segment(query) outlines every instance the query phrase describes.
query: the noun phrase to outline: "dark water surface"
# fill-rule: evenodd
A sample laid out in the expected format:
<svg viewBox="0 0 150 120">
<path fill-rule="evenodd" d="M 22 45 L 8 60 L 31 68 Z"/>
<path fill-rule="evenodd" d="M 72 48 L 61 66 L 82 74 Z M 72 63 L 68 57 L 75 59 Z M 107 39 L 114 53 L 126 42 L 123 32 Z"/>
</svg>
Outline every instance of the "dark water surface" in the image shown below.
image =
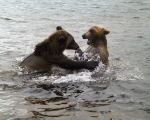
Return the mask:
<svg viewBox="0 0 150 120">
<path fill-rule="evenodd" d="M 20 0 L 0 0 L 0 120 L 71 120 L 150 120 L 150 41 L 150 0 L 79 0 Z M 110 55 L 110 69 L 105 72 L 99 69 L 94 71 L 95 72 L 84 71 L 77 73 L 60 76 L 55 74 L 51 76 L 44 76 L 33 78 L 21 75 L 18 65 L 22 58 L 26 56 L 33 51 L 34 46 L 39 42 L 48 36 L 51 32 L 55 31 L 56 25 L 61 25 L 73 35 L 83 50 L 87 47 L 85 40 L 82 40 L 81 35 L 93 25 L 103 25 L 112 32 L 107 36 Z M 73 50 L 64 52 L 70 56 L 74 54 Z"/>
</svg>

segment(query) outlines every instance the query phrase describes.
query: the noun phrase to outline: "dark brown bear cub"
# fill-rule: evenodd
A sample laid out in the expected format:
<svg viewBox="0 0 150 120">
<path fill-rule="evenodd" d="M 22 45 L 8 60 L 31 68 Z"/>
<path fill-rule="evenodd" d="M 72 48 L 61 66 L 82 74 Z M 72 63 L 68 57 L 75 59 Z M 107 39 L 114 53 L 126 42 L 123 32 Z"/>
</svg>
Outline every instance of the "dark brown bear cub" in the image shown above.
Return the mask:
<svg viewBox="0 0 150 120">
<path fill-rule="evenodd" d="M 81 69 L 94 69 L 98 64 L 98 62 L 90 61 L 91 62 L 83 61 L 74 61 L 70 59 L 63 54 L 63 51 L 66 49 L 71 49 L 75 50 L 79 49 L 79 47 L 77 43 L 75 41 L 72 35 L 63 29 L 61 28 L 63 27 L 59 26 L 56 28 L 56 32 L 55 32 L 42 42 L 36 45 L 34 52 L 22 61 L 20 65 L 26 70 L 30 72 L 34 71 L 39 72 L 47 72 L 51 70 L 51 68 L 53 65 L 58 66 L 62 68 L 74 70 Z"/>
</svg>

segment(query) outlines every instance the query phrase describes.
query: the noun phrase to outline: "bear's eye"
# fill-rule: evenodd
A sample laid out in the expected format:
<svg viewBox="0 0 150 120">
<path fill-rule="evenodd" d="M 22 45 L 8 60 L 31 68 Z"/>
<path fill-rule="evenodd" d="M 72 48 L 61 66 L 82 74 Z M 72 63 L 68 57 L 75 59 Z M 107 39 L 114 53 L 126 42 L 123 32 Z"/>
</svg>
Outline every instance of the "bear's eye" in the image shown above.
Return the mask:
<svg viewBox="0 0 150 120">
<path fill-rule="evenodd" d="M 90 33 L 94 33 L 95 31 L 92 29 L 89 30 Z"/>
</svg>

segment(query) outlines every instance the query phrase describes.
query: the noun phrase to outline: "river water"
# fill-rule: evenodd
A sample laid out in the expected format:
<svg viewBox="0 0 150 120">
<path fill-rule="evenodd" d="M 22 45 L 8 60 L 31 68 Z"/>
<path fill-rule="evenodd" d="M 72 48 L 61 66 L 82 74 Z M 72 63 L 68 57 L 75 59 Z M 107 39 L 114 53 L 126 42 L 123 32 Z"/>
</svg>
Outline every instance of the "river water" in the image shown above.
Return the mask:
<svg viewBox="0 0 150 120">
<path fill-rule="evenodd" d="M 0 0 L 0 120 L 80 120 L 150 120 L 150 41 L 150 0 L 79 0 L 20 0 Z M 46 38 L 49 34 L 53 32 L 58 25 L 60 25 L 72 34 L 83 50 L 87 48 L 86 41 L 82 39 L 81 35 L 94 25 L 104 25 L 111 33 L 107 36 L 108 42 L 108 47 L 110 55 L 110 68 L 104 72 L 102 68 L 99 68 L 93 72 L 83 71 L 77 73 L 64 75 L 54 74 L 50 76 L 40 76 L 33 78 L 27 75 L 23 75 L 18 67 L 19 62 L 26 56 L 32 52 L 36 44 Z M 64 51 L 69 56 L 74 56 L 74 51 Z"/>
</svg>

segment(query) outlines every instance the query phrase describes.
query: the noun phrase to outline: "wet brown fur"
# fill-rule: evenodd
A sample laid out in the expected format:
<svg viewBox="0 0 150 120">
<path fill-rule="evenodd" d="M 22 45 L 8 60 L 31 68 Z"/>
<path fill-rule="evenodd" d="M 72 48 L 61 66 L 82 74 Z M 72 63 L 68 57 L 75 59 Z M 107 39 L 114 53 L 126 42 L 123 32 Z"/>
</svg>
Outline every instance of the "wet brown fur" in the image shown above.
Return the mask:
<svg viewBox="0 0 150 120">
<path fill-rule="evenodd" d="M 109 64 L 109 59 L 108 61 L 109 54 L 107 46 L 107 42 L 106 35 L 109 34 L 109 31 L 102 27 L 96 26 L 94 26 L 90 28 L 86 33 L 82 35 L 83 39 L 88 39 L 88 40 L 87 44 L 89 45 L 88 51 L 89 50 L 93 48 L 99 49 L 98 50 L 102 63 L 104 64 L 107 65 Z"/>
<path fill-rule="evenodd" d="M 21 62 L 20 66 L 27 71 L 30 72 L 36 71 L 41 72 L 45 71 L 46 72 L 51 70 L 52 64 L 51 62 L 47 61 L 47 59 L 53 59 L 53 55 L 54 56 L 58 58 L 60 58 L 57 56 L 62 56 L 64 50 L 67 49 L 73 49 L 75 50 L 79 48 L 78 44 L 75 42 L 73 36 L 69 33 L 63 29 L 61 28 L 63 27 L 59 26 L 56 28 L 56 32 L 52 33 L 49 37 L 40 43 L 36 45 L 34 52 L 28 56 Z"/>
</svg>

